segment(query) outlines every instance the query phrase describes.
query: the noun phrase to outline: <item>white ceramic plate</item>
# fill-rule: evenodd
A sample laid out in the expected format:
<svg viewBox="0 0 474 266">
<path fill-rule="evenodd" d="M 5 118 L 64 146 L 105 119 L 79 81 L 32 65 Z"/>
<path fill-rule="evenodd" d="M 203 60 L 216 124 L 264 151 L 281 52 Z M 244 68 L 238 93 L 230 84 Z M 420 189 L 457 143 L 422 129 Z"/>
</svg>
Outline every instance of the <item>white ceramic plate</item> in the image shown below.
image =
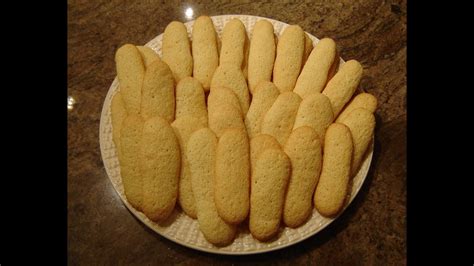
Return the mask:
<svg viewBox="0 0 474 266">
<path fill-rule="evenodd" d="M 190 248 L 212 253 L 239 255 L 262 253 L 287 247 L 302 241 L 316 234 L 337 218 L 331 219 L 323 217 L 314 209 L 311 217 L 307 223 L 296 229 L 286 228 L 281 228 L 278 236 L 273 242 L 262 243 L 254 239 L 249 232 L 246 225 L 242 225 L 236 238 L 232 244 L 226 247 L 216 247 L 206 241 L 198 227 L 198 222 L 185 214 L 177 207 L 170 218 L 162 224 L 158 224 L 151 221 L 142 213 L 133 208 L 126 199 L 121 179 L 119 165 L 114 144 L 112 140 L 112 130 L 110 110 L 111 101 L 118 88 L 118 81 L 116 77 L 110 87 L 103 106 L 100 123 L 100 145 L 102 158 L 109 178 L 126 207 L 141 221 L 157 233 L 170 240 Z M 212 17 L 217 32 L 220 38 L 224 26 L 230 19 L 237 18 L 241 20 L 247 29 L 249 37 L 255 23 L 259 20 L 266 19 L 272 23 L 276 34 L 280 35 L 289 24 L 278 21 L 261 17 L 242 15 L 224 15 Z M 372 144 L 358 174 L 354 177 L 350 200 L 351 203 L 359 191 L 367 175 L 372 158 L 373 148 Z M 162 33 L 145 45 L 153 49 L 161 56 Z M 194 21 L 185 23 L 190 38 Z M 319 41 L 316 37 L 308 34 L 315 44 Z M 341 59 L 340 66 L 345 62 Z"/>
</svg>

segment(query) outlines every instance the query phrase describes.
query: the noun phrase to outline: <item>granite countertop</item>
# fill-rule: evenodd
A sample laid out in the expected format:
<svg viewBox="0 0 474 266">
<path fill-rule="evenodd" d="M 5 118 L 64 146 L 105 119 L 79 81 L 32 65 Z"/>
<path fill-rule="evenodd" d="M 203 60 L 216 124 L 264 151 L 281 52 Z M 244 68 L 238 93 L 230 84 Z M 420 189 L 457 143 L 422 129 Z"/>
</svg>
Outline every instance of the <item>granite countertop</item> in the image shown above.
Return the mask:
<svg viewBox="0 0 474 266">
<path fill-rule="evenodd" d="M 200 1 L 98 1 L 68 0 L 68 93 L 76 102 L 68 113 L 68 260 L 71 265 L 119 264 L 182 264 L 186 265 L 207 264 L 275 264 L 364 265 L 405 264 L 406 256 L 406 1 L 386 1 L 376 0 L 311 2 L 280 1 L 278 5 L 269 1 L 215 1 L 207 3 Z M 363 89 L 375 95 L 379 99 L 374 156 L 368 177 L 359 194 L 345 212 L 334 222 L 321 232 L 307 240 L 285 249 L 266 254 L 238 257 L 213 255 L 192 250 L 165 239 L 147 228 L 128 211 L 113 188 L 102 163 L 99 146 L 99 124 L 102 105 L 109 87 L 115 76 L 114 54 L 117 48 L 125 43 L 144 44 L 162 32 L 168 23 L 174 20 L 186 21 L 183 11 L 188 7 L 193 8 L 195 17 L 201 15 L 243 14 L 264 16 L 292 24 L 298 24 L 305 30 L 318 37 L 330 37 L 335 40 L 342 59 L 358 59 L 364 67 L 364 76 L 361 83 Z"/>
</svg>

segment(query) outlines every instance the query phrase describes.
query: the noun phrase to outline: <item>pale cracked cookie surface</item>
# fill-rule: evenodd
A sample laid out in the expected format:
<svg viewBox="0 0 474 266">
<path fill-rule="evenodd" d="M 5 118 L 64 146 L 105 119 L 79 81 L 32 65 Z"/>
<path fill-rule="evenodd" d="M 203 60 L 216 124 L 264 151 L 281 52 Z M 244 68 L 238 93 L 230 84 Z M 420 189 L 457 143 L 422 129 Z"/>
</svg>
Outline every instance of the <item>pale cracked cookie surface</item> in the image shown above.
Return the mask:
<svg viewBox="0 0 474 266">
<path fill-rule="evenodd" d="M 328 98 L 324 95 L 316 92 L 309 95 L 301 101 L 296 117 L 294 125 L 293 130 L 298 128 L 302 126 L 308 126 L 314 129 L 320 138 L 323 139 L 327 128 L 334 120 L 332 108 L 331 104 Z"/>
<path fill-rule="evenodd" d="M 140 53 L 144 64 L 146 69 L 151 63 L 152 63 L 157 60 L 161 60 L 159 56 L 154 50 L 149 47 L 143 46 L 136 46 Z"/>
<path fill-rule="evenodd" d="M 285 200 L 283 215 L 283 220 L 286 225 L 293 228 L 298 227 L 306 222 L 310 216 L 312 211 L 312 198 L 320 175 L 322 164 L 322 143 L 317 133 L 310 127 L 305 126 L 294 129 L 283 149 L 290 159 L 292 168 L 290 179 Z"/>
<path fill-rule="evenodd" d="M 243 114 L 245 115 L 249 109 L 250 101 L 250 97 L 246 81 L 240 68 L 234 65 L 229 64 L 225 65 L 222 65 L 217 68 L 212 79 L 211 84 L 211 89 L 217 87 L 226 87 L 230 89 L 235 93 L 239 100 L 240 106 Z"/>
<path fill-rule="evenodd" d="M 374 113 L 377 107 L 377 101 L 376 97 L 371 94 L 367 93 L 360 93 L 353 98 L 340 113 L 336 120 L 336 122 L 340 122 L 341 121 L 350 113 L 354 110 L 358 108 L 363 108 L 373 113 Z"/>
<path fill-rule="evenodd" d="M 291 168 L 291 164 L 287 155 L 280 149 L 267 149 L 258 156 L 252 178 L 251 190 L 249 227 L 250 231 L 255 238 L 261 241 L 265 241 L 269 240 L 277 234 L 280 224 L 285 197 L 285 192 L 288 184 Z"/>
<path fill-rule="evenodd" d="M 325 136 L 323 160 L 323 164 L 319 181 L 314 194 L 314 201 L 315 207 L 320 214 L 326 217 L 334 217 L 342 210 L 349 188 L 349 184 L 353 146 L 351 133 L 348 127 L 339 123 L 334 123 L 329 126 Z"/>
<path fill-rule="evenodd" d="M 141 106 L 141 110 L 140 114 L 146 119 L 157 116 L 160 116 L 170 123 L 174 120 L 175 114 L 175 97 L 174 82 L 171 71 L 165 62 L 156 60 L 147 67 L 143 82 Z"/>
<path fill-rule="evenodd" d="M 343 119 L 340 123 L 344 124 L 350 129 L 353 141 L 354 149 L 352 159 L 351 176 L 354 176 L 357 172 L 359 168 L 362 161 L 364 155 L 373 137 L 375 125 L 375 118 L 372 112 L 364 108 L 356 108 Z"/>
<path fill-rule="evenodd" d="M 305 44 L 305 34 L 299 25 L 288 26 L 279 38 L 278 42 L 275 62 L 273 72 L 273 82 L 281 92 L 292 91 L 294 88 L 301 69 L 302 68 Z"/>
<path fill-rule="evenodd" d="M 151 221 L 161 221 L 166 219 L 172 212 L 175 206 L 178 193 L 178 182 L 180 167 L 180 150 L 177 138 L 172 128 L 168 122 L 159 116 L 155 116 L 145 121 L 143 128 L 143 134 L 139 152 L 140 166 L 141 173 L 143 177 L 143 212 Z"/>
<path fill-rule="evenodd" d="M 190 172 L 189 169 L 189 161 L 185 153 L 188 141 L 190 137 L 193 132 L 208 125 L 199 118 L 195 117 L 191 115 L 184 115 L 175 120 L 171 125 L 179 142 L 181 159 L 181 163 L 179 179 L 179 186 L 178 201 L 181 207 L 186 214 L 192 218 L 196 218 L 196 212 L 195 201 L 193 196 Z"/>
<path fill-rule="evenodd" d="M 245 43 L 247 38 L 246 33 L 245 26 L 239 19 L 235 18 L 226 23 L 223 29 L 221 40 L 222 41 L 221 46 L 219 62 L 219 65 L 227 64 L 231 64 L 236 66 L 243 70 L 244 68 Z"/>
<path fill-rule="evenodd" d="M 292 131 L 301 99 L 298 95 L 292 92 L 286 92 L 279 95 L 272 106 L 267 112 L 264 116 L 261 127 L 261 133 L 270 135 L 276 138 L 278 142 L 283 146 Z"/>
<path fill-rule="evenodd" d="M 255 90 L 249 109 L 245 118 L 245 124 L 250 138 L 251 138 L 259 134 L 261 130 L 261 125 L 263 117 L 273 104 L 276 99 L 280 93 L 276 86 L 272 82 L 266 81 L 261 81 Z"/>
<path fill-rule="evenodd" d="M 332 66 L 336 64 L 340 60 L 336 55 L 336 44 L 332 39 L 324 38 L 319 41 L 311 52 L 297 80 L 294 91 L 304 99 L 308 95 L 315 92 L 322 92 L 328 80 Z"/>
<path fill-rule="evenodd" d="M 125 44 L 118 49 L 115 55 L 116 68 L 120 89 L 125 106 L 126 109 L 129 114 L 139 114 L 141 103 L 143 78 L 145 74 L 145 66 L 139 51 L 133 44 Z"/>
<path fill-rule="evenodd" d="M 162 49 L 163 61 L 167 63 L 171 70 L 173 74 L 176 83 L 178 83 L 182 78 L 191 76 L 193 71 L 193 58 L 191 54 L 191 47 L 186 28 L 183 23 L 177 21 L 173 21 L 167 25 L 163 35 L 162 45 Z"/>
<path fill-rule="evenodd" d="M 227 129 L 218 140 L 216 156 L 215 173 L 215 185 L 214 189 L 215 195 L 215 202 L 219 216 L 228 223 L 234 224 L 238 224 L 245 220 L 249 211 L 249 199 L 250 187 L 249 180 L 250 170 L 249 147 L 248 137 L 245 129 Z"/>
<path fill-rule="evenodd" d="M 176 89 L 176 119 L 179 119 L 181 117 L 191 115 L 200 118 L 205 125 L 207 126 L 208 113 L 207 110 L 204 91 L 199 81 L 191 77 L 185 77 L 177 84 Z"/>
<path fill-rule="evenodd" d="M 259 20 L 254 26 L 250 42 L 248 61 L 248 77 L 249 91 L 253 94 L 256 87 L 260 81 L 271 81 L 276 52 L 276 43 L 273 26 L 268 20 Z"/>
<path fill-rule="evenodd" d="M 234 239 L 237 230 L 235 226 L 227 223 L 218 215 L 214 199 L 214 186 L 215 170 L 214 168 L 216 160 L 217 139 L 216 135 L 208 128 L 203 128 L 194 132 L 189 139 L 186 151 L 187 158 L 189 159 L 189 169 L 191 177 L 193 194 L 196 202 L 197 219 L 199 224 L 199 227 L 205 238 L 211 243 L 218 246 L 224 246 L 230 244 Z"/>
<path fill-rule="evenodd" d="M 362 76 L 363 69 L 359 62 L 355 60 L 350 60 L 341 66 L 338 72 L 334 76 L 327 84 L 325 88 L 322 93 L 328 97 L 331 102 L 333 109 L 334 116 L 337 117 L 344 106 L 351 98 L 358 86 Z"/>
<path fill-rule="evenodd" d="M 195 21 L 192 32 L 192 46 L 193 68 L 193 77 L 200 81 L 205 91 L 209 91 L 211 81 L 214 73 L 218 65 L 218 38 L 212 20 L 207 16 L 200 16 Z"/>
<path fill-rule="evenodd" d="M 143 128 L 144 122 L 141 116 L 132 114 L 132 115 L 127 116 L 123 122 L 120 135 L 121 148 L 120 167 L 121 176 L 125 194 L 128 201 L 134 208 L 141 211 L 143 203 L 143 176 L 139 164 L 140 161 L 139 156 L 140 147 L 142 139 Z"/>
<path fill-rule="evenodd" d="M 121 129 L 123 121 L 127 116 L 127 114 L 123 100 L 120 91 L 114 95 L 114 96 L 111 103 L 111 115 L 112 131 L 113 129 L 112 135 L 113 133 L 112 138 L 115 145 L 117 154 L 120 161 L 121 153 L 121 148 L 120 137 Z"/>
</svg>

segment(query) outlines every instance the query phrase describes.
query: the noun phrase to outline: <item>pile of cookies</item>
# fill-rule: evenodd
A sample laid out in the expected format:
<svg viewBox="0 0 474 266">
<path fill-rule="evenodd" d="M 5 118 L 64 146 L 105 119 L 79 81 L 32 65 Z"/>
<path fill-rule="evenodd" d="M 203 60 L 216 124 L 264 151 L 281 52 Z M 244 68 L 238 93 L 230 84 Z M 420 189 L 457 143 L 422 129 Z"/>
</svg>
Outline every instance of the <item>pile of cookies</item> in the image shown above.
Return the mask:
<svg viewBox="0 0 474 266">
<path fill-rule="evenodd" d="M 351 60 L 340 66 L 335 41 L 325 37 L 314 46 L 307 34 L 297 25 L 288 26 L 280 36 L 276 36 L 272 24 L 263 18 L 256 23 L 249 38 L 244 25 L 239 19 L 233 19 L 225 25 L 220 40 L 210 17 L 200 16 L 192 27 L 192 43 L 183 22 L 172 22 L 166 27 L 162 42 L 162 57 L 148 47 L 125 44 L 117 50 L 115 57 L 119 88 L 112 100 L 111 111 L 114 142 L 119 160 L 123 186 L 128 202 L 152 221 L 159 222 L 167 219 L 177 205 L 189 216 L 197 220 L 204 237 L 211 243 L 218 246 L 228 245 L 234 241 L 239 223 L 247 223 L 253 237 L 261 241 L 270 241 L 275 238 L 281 225 L 295 228 L 304 224 L 312 214 L 313 206 L 324 217 L 335 217 L 343 208 L 349 198 L 351 178 L 356 174 L 373 137 L 377 99 L 367 92 L 354 95 L 361 79 L 363 70 L 359 62 Z"/>
</svg>

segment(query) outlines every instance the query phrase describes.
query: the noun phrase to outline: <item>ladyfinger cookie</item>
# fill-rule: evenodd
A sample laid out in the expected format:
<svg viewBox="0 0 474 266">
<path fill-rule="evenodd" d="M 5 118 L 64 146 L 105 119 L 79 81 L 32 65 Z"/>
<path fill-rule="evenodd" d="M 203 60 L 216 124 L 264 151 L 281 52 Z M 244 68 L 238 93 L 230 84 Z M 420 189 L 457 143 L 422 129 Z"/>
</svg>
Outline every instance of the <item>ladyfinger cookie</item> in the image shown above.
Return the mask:
<svg viewBox="0 0 474 266">
<path fill-rule="evenodd" d="M 249 109 L 250 99 L 249 93 L 246 81 L 244 77 L 240 68 L 234 65 L 230 64 L 225 64 L 218 67 L 215 72 L 211 82 L 211 90 L 215 87 L 220 87 L 224 86 L 232 90 L 238 97 L 243 115 L 245 115 Z"/>
<path fill-rule="evenodd" d="M 261 133 L 270 135 L 276 138 L 278 142 L 282 145 L 285 143 L 292 131 L 298 110 L 301 100 L 301 99 L 296 93 L 290 92 L 284 92 L 279 95 L 271 107 L 264 116 L 261 126 Z"/>
<path fill-rule="evenodd" d="M 162 46 L 162 51 L 163 61 L 167 63 L 171 70 L 173 74 L 176 83 L 178 83 L 182 78 L 191 76 L 193 72 L 193 58 L 191 54 L 191 47 L 186 28 L 183 23 L 177 21 L 173 21 L 167 25 L 163 35 Z"/>
<path fill-rule="evenodd" d="M 200 83 L 197 79 L 190 77 L 185 77 L 180 80 L 176 87 L 176 119 L 181 117 L 190 115 L 201 119 L 203 123 L 207 126 L 208 113 L 207 110 L 204 91 Z"/>
<path fill-rule="evenodd" d="M 193 26 L 192 37 L 192 46 L 193 68 L 193 77 L 200 81 L 205 91 L 209 91 L 212 78 L 215 71 L 218 65 L 219 56 L 218 51 L 218 44 L 217 35 L 212 20 L 207 16 L 199 16 L 196 20 Z"/>
<path fill-rule="evenodd" d="M 309 56 L 297 80 L 294 91 L 303 98 L 312 93 L 322 91 L 328 80 L 328 76 L 332 66 L 340 60 L 336 56 L 336 44 L 332 39 L 326 38 L 322 38 L 316 45 Z"/>
<path fill-rule="evenodd" d="M 265 134 L 260 134 L 250 139 L 250 157 L 251 173 L 253 173 L 253 170 L 256 164 L 257 159 L 261 152 L 267 149 L 281 149 L 281 147 L 277 140 L 273 137 L 269 135 Z"/>
<path fill-rule="evenodd" d="M 285 198 L 285 194 L 291 169 L 291 164 L 287 155 L 280 149 L 266 149 L 258 156 L 252 177 L 252 186 L 250 198 L 250 207 L 249 228 L 252 236 L 261 241 L 267 241 L 276 235 L 278 231 L 282 215 Z"/>
<path fill-rule="evenodd" d="M 210 129 L 219 137 L 221 137 L 225 130 L 231 128 L 236 128 L 246 130 L 244 122 L 240 110 L 231 105 L 221 103 L 216 105 L 211 109 L 214 110 L 209 112 L 208 123 Z"/>
<path fill-rule="evenodd" d="M 178 181 L 181 161 L 179 144 L 173 129 L 167 121 L 157 115 L 145 121 L 143 128 L 143 133 L 139 155 L 141 172 L 143 176 L 143 212 L 151 221 L 161 221 L 166 219 L 172 212 L 176 202 L 178 191 Z"/>
<path fill-rule="evenodd" d="M 339 123 L 334 123 L 329 126 L 325 135 L 323 162 L 320 178 L 314 194 L 314 201 L 315 207 L 320 214 L 326 217 L 334 217 L 341 211 L 349 189 L 349 184 L 353 146 L 351 133 L 348 127 Z"/>
<path fill-rule="evenodd" d="M 218 215 L 214 199 L 214 188 L 215 170 L 217 142 L 217 136 L 208 128 L 203 128 L 194 132 L 189 139 L 186 151 L 186 155 L 189 161 L 189 168 L 192 184 L 192 190 L 196 204 L 197 218 L 200 230 L 208 242 L 218 246 L 224 246 L 230 244 L 233 240 L 236 234 L 236 226 L 227 223 Z"/>
<path fill-rule="evenodd" d="M 352 159 L 351 176 L 354 176 L 358 171 L 364 155 L 373 137 L 375 125 L 375 118 L 372 112 L 364 108 L 356 108 L 340 121 L 340 123 L 344 124 L 350 129 L 352 137 L 354 147 Z"/>
<path fill-rule="evenodd" d="M 322 143 L 316 131 L 310 127 L 303 126 L 293 130 L 284 147 L 284 151 L 288 156 L 291 162 L 292 169 L 283 210 L 283 220 L 286 225 L 290 227 L 295 228 L 305 223 L 308 219 L 312 211 L 312 199 L 319 177 L 322 165 Z"/>
<path fill-rule="evenodd" d="M 362 75 L 363 69 L 359 62 L 355 60 L 350 60 L 341 66 L 338 72 L 334 76 L 327 84 L 325 88 L 322 93 L 328 97 L 332 104 L 334 117 L 337 117 L 344 106 L 351 98 L 360 82 Z"/>
<path fill-rule="evenodd" d="M 249 147 L 248 137 L 245 129 L 227 129 L 218 140 L 215 169 L 215 182 L 214 184 L 215 202 L 218 214 L 225 222 L 233 224 L 238 224 L 245 220 L 249 211 L 249 199 L 250 187 L 249 180 L 250 170 Z"/>
<path fill-rule="evenodd" d="M 141 211 L 143 207 L 143 176 L 139 164 L 140 161 L 139 156 L 142 138 L 144 121 L 140 115 L 128 115 L 123 122 L 120 135 L 121 157 L 119 157 L 120 161 L 120 169 L 125 195 L 129 203 L 136 209 Z"/>
<path fill-rule="evenodd" d="M 320 93 L 316 92 L 309 95 L 301 101 L 296 117 L 294 125 L 293 130 L 298 128 L 302 126 L 308 126 L 314 129 L 322 141 L 327 128 L 334 120 L 331 103 L 327 97 Z"/>
<path fill-rule="evenodd" d="M 158 54 L 153 50 L 149 47 L 143 46 L 137 46 L 137 48 L 139 51 L 142 58 L 144 64 L 146 69 L 151 63 L 152 63 L 157 60 L 161 60 Z"/>
<path fill-rule="evenodd" d="M 255 25 L 252 32 L 252 36 L 250 42 L 248 61 L 248 83 L 250 91 L 253 94 L 256 87 L 260 81 L 271 81 L 275 58 L 276 48 L 273 25 L 268 20 L 260 20 Z"/>
<path fill-rule="evenodd" d="M 116 68 L 121 94 L 128 114 L 139 114 L 140 110 L 142 94 L 142 86 L 145 73 L 145 66 L 139 51 L 133 44 L 125 44 L 118 49 L 115 55 Z"/>
<path fill-rule="evenodd" d="M 114 95 L 114 96 L 111 103 L 111 119 L 113 134 L 113 142 L 114 142 L 118 158 L 119 158 L 120 161 L 121 153 L 121 148 L 120 135 L 123 121 L 127 116 L 127 115 L 120 91 Z"/>
<path fill-rule="evenodd" d="M 375 112 L 377 105 L 377 101 L 376 97 L 371 94 L 367 93 L 361 93 L 357 95 L 346 105 L 346 106 L 339 115 L 336 120 L 336 122 L 340 122 L 341 121 L 350 113 L 354 110 L 358 108 L 364 108 L 370 112 L 373 113 Z"/>
<path fill-rule="evenodd" d="M 244 25 L 239 19 L 235 18 L 226 23 L 223 29 L 221 38 L 222 44 L 220 52 L 219 65 L 227 64 L 231 64 L 236 66 L 243 70 L 244 66 L 244 50 L 246 35 L 246 31 Z"/>
<path fill-rule="evenodd" d="M 156 60 L 147 67 L 143 82 L 141 106 L 141 115 L 146 119 L 156 116 L 160 116 L 170 123 L 175 119 L 175 101 L 174 80 L 171 71 L 166 63 L 160 60 Z"/>
<path fill-rule="evenodd" d="M 299 25 L 291 25 L 284 30 L 278 41 L 276 57 L 273 72 L 273 82 L 281 92 L 292 91 L 294 88 L 302 67 L 305 44 L 305 34 Z"/>
<path fill-rule="evenodd" d="M 272 82 L 266 81 L 261 81 L 257 87 L 253 95 L 252 101 L 250 105 L 249 110 L 245 118 L 245 123 L 249 137 L 252 138 L 260 133 L 261 129 L 261 125 L 264 114 L 268 111 L 273 104 L 280 93 L 276 86 Z"/>
<path fill-rule="evenodd" d="M 181 207 L 186 214 L 192 218 L 196 218 L 196 213 L 195 200 L 193 195 L 190 172 L 189 171 L 189 161 L 187 158 L 185 153 L 188 141 L 190 137 L 193 132 L 199 129 L 207 126 L 207 122 L 203 122 L 202 119 L 191 115 L 183 115 L 176 119 L 171 125 L 179 142 L 181 159 L 181 163 L 179 179 L 179 184 L 178 201 Z"/>
</svg>

